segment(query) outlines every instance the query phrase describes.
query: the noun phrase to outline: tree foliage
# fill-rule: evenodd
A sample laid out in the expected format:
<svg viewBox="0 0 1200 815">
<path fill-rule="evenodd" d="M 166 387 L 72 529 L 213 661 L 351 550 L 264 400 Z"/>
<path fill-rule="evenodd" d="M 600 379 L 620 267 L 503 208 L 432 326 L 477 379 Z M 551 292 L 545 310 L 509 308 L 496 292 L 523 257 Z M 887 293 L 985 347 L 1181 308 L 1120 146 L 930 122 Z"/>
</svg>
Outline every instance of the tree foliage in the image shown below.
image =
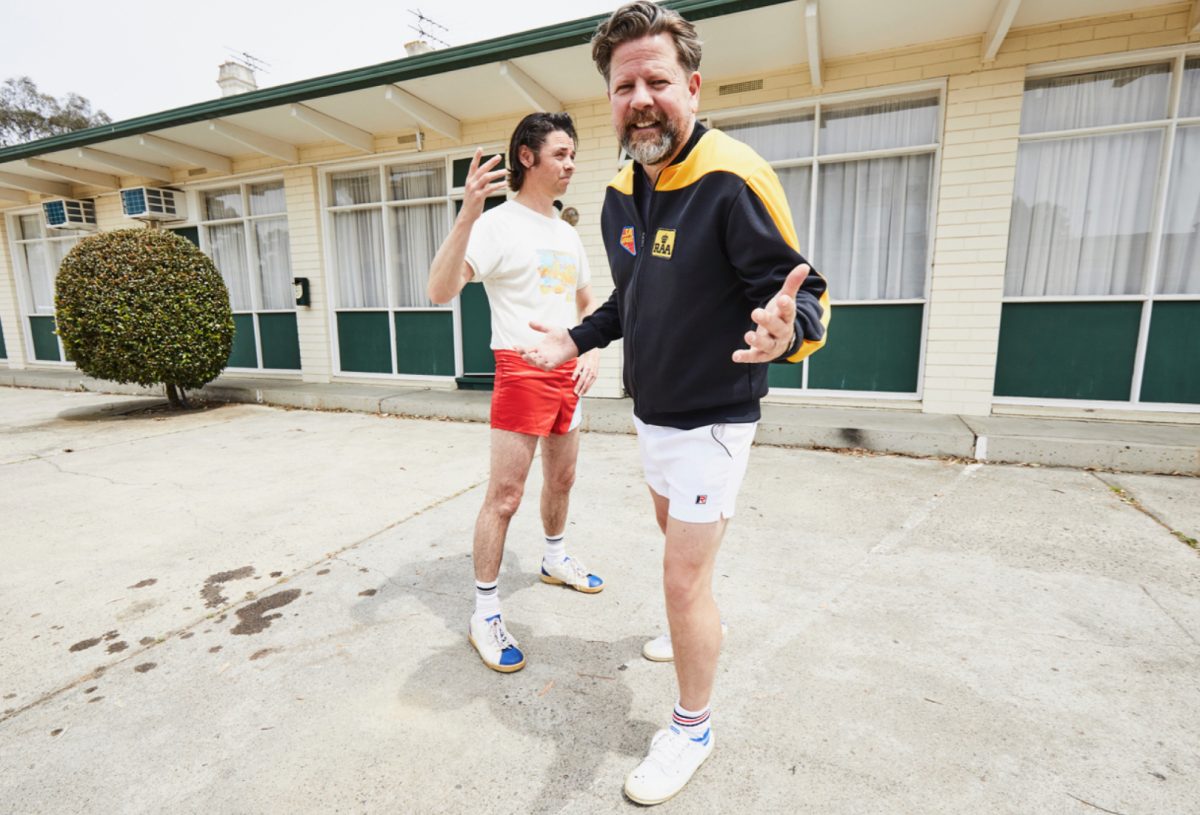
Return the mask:
<svg viewBox="0 0 1200 815">
<path fill-rule="evenodd" d="M 109 123 L 111 119 L 102 111 L 92 111 L 91 102 L 72 92 L 61 100 L 40 92 L 30 76 L 8 78 L 0 87 L 0 146 L 8 146 Z"/>
<path fill-rule="evenodd" d="M 234 325 L 227 288 L 212 261 L 189 241 L 170 232 L 151 229 L 129 229 L 98 233 L 79 242 L 63 259 L 56 281 L 55 303 L 57 327 L 69 358 L 85 373 L 103 379 L 149 385 L 164 383 L 173 404 L 178 403 L 177 390 L 198 388 L 215 378 L 227 364 L 234 335 Z"/>
</svg>

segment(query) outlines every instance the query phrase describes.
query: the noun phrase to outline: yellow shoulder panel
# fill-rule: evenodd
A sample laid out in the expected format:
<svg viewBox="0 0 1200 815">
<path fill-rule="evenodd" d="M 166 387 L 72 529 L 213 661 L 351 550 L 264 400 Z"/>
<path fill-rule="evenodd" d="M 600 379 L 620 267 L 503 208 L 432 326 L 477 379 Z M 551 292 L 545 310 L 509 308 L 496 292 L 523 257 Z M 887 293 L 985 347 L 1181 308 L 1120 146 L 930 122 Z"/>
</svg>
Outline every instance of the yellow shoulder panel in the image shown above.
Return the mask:
<svg viewBox="0 0 1200 815">
<path fill-rule="evenodd" d="M 613 180 L 609 182 L 608 186 L 625 195 L 633 195 L 633 162 L 631 161 L 625 164 Z"/>
</svg>

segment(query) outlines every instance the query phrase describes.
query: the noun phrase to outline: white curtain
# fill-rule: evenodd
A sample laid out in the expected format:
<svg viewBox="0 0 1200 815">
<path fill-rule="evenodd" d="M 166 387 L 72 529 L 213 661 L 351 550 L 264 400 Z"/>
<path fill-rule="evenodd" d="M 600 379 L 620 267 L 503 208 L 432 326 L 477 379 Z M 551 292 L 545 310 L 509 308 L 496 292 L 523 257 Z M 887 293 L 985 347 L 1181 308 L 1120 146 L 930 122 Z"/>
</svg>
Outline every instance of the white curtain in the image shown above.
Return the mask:
<svg viewBox="0 0 1200 815">
<path fill-rule="evenodd" d="M 379 185 L 379 174 L 377 169 L 341 173 L 331 176 L 332 206 L 348 206 L 357 204 L 374 203 L 381 201 Z"/>
<path fill-rule="evenodd" d="M 286 218 L 268 218 L 253 221 L 259 285 L 262 296 L 262 309 L 294 309 L 295 300 L 292 283 L 288 226 Z"/>
<path fill-rule="evenodd" d="M 809 225 L 811 206 L 811 188 L 812 168 L 808 166 L 783 168 L 776 171 L 787 200 L 793 217 L 793 225 L 799 240 L 801 253 L 808 257 L 810 253 Z M 818 265 L 819 270 L 825 268 Z"/>
<path fill-rule="evenodd" d="M 1133 295 L 1142 292 L 1162 134 L 1157 130 L 1024 143 L 1019 147 L 1004 289 L 1007 296 Z"/>
<path fill-rule="evenodd" d="M 249 311 L 253 309 L 246 255 L 245 234 L 243 222 L 206 226 L 206 237 L 209 254 L 220 273 L 229 291 L 231 308 L 235 311 Z"/>
<path fill-rule="evenodd" d="M 818 189 L 817 230 L 814 252 L 819 268 L 827 270 L 831 296 L 838 301 L 923 298 L 928 244 L 928 220 L 932 173 L 931 154 L 882 158 L 821 165 Z"/>
<path fill-rule="evenodd" d="M 1200 294 L 1200 126 L 1190 126 L 1177 131 L 1162 246 L 1160 270 L 1156 288 L 1159 294 Z"/>
<path fill-rule="evenodd" d="M 283 182 L 271 182 L 261 184 L 251 185 L 249 189 L 250 215 L 263 215 L 281 213 L 286 212 L 286 203 Z"/>
<path fill-rule="evenodd" d="M 394 245 L 393 274 L 392 281 L 396 307 L 433 307 L 426 293 L 430 265 L 438 248 L 448 233 L 448 217 L 445 203 L 392 207 Z"/>
<path fill-rule="evenodd" d="M 333 212 L 334 256 L 339 298 L 338 304 L 341 308 L 386 307 L 386 285 L 383 255 L 382 214 L 380 209 Z"/>
<path fill-rule="evenodd" d="M 1185 62 L 1185 68 L 1179 116 L 1184 117 L 1200 116 L 1200 57 L 1189 59 Z"/>
<path fill-rule="evenodd" d="M 225 189 L 213 191 L 205 193 L 205 220 L 219 220 L 240 217 L 244 214 L 240 187 L 232 187 Z"/>
<path fill-rule="evenodd" d="M 1166 117 L 1172 67 L 1168 63 L 1119 69 L 1079 75 L 1032 79 L 1026 82 L 1021 118 L 1021 133 L 1037 133 L 1162 119 Z"/>
<path fill-rule="evenodd" d="M 410 200 L 447 195 L 444 163 L 404 165 L 390 168 L 391 200 Z"/>
<path fill-rule="evenodd" d="M 24 268 L 34 314 L 54 314 L 54 293 L 56 277 L 63 259 L 81 238 L 77 234 L 66 237 L 46 238 L 40 215 L 30 215 L 18 216 L 18 236 L 24 262 Z"/>
<path fill-rule="evenodd" d="M 848 108 L 833 108 L 822 111 L 819 152 L 823 155 L 924 145 L 936 142 L 937 126 L 940 108 L 936 97 L 882 101 Z"/>
<path fill-rule="evenodd" d="M 814 135 L 814 114 L 808 113 L 797 116 L 724 123 L 719 127 L 724 133 L 750 146 L 766 161 L 781 161 L 812 156 Z"/>
</svg>

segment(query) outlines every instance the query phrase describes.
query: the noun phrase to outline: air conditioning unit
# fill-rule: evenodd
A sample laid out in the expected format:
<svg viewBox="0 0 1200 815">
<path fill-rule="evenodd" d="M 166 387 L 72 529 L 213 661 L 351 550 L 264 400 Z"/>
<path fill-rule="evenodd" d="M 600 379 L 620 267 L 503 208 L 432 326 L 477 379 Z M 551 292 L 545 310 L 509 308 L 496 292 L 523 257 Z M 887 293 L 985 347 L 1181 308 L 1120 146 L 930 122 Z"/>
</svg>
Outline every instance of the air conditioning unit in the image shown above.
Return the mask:
<svg viewBox="0 0 1200 815">
<path fill-rule="evenodd" d="M 92 200 L 55 199 L 43 202 L 42 206 L 45 223 L 48 229 L 92 230 L 97 227 L 95 205 Z"/>
<path fill-rule="evenodd" d="M 149 187 L 124 188 L 120 191 L 124 215 L 130 218 L 147 221 L 170 221 L 185 220 L 187 217 L 184 192 L 177 190 Z"/>
</svg>

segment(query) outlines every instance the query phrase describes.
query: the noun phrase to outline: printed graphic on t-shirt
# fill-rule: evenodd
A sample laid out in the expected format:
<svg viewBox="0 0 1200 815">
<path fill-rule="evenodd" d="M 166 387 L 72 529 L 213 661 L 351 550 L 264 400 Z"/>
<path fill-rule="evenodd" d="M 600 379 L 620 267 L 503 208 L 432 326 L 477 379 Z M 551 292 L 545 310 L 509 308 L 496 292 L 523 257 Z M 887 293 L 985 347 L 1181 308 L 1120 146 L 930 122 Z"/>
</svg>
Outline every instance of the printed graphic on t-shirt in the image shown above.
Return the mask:
<svg viewBox="0 0 1200 815">
<path fill-rule="evenodd" d="M 543 249 L 537 250 L 539 289 L 543 295 L 562 295 L 570 301 L 574 301 L 577 278 L 577 264 L 574 256 L 566 253 Z"/>
</svg>

